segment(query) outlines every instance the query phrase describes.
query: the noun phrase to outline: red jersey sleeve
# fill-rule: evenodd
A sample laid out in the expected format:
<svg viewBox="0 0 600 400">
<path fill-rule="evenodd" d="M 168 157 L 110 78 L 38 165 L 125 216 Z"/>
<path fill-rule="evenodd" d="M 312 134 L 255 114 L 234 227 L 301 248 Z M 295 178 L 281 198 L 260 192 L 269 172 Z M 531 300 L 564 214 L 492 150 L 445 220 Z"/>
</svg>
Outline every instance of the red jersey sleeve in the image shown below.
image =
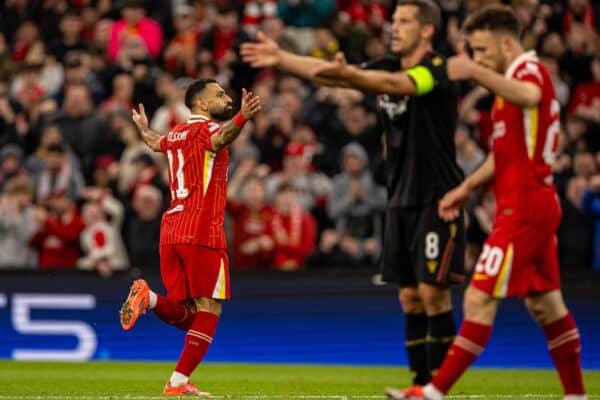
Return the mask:
<svg viewBox="0 0 600 400">
<path fill-rule="evenodd" d="M 166 153 L 167 149 L 167 136 L 162 136 L 159 142 L 159 147 L 160 145 L 161 152 Z"/>
<path fill-rule="evenodd" d="M 218 123 L 213 121 L 209 121 L 203 125 L 203 129 L 200 133 L 203 143 L 204 147 L 208 150 L 212 152 L 216 152 L 212 144 L 212 139 L 211 141 L 212 136 L 220 131 L 221 125 Z"/>
<path fill-rule="evenodd" d="M 541 71 L 538 63 L 533 61 L 527 61 L 522 64 L 515 72 L 513 77 L 518 80 L 533 83 L 541 89 L 543 89 L 545 84 L 543 75 Z"/>
</svg>

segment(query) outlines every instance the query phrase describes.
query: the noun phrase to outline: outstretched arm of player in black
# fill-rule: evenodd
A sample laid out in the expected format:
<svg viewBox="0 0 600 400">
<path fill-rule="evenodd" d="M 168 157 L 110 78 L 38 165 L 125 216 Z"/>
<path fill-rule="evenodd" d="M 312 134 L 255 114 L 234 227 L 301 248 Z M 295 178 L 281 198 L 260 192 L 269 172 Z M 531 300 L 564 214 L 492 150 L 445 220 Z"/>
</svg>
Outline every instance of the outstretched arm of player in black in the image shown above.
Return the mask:
<svg viewBox="0 0 600 400">
<path fill-rule="evenodd" d="M 456 219 L 460 214 L 460 210 L 475 190 L 490 181 L 493 177 L 495 169 L 494 157 L 491 151 L 483 164 L 477 169 L 458 186 L 445 194 L 438 204 L 438 211 L 440 218 L 446 221 L 451 221 Z"/>
<path fill-rule="evenodd" d="M 506 101 L 517 106 L 524 108 L 534 107 L 540 103 L 542 94 L 541 90 L 538 86 L 530 82 L 522 81 L 514 79 L 509 79 L 493 70 L 482 66 L 476 63 L 466 55 L 454 56 L 448 60 L 448 77 L 453 80 L 472 80 L 489 90 Z"/>
<path fill-rule="evenodd" d="M 281 49 L 275 41 L 266 37 L 263 32 L 257 32 L 257 41 L 242 43 L 240 51 L 243 61 L 248 63 L 254 68 L 261 68 L 274 67 L 304 79 L 315 81 L 317 83 L 330 86 L 346 86 L 344 82 L 326 79 L 316 76 L 316 71 L 328 65 L 327 61 L 314 57 L 298 55 Z"/>
<path fill-rule="evenodd" d="M 136 126 L 140 132 L 143 141 L 149 148 L 155 152 L 161 152 L 160 143 L 161 135 L 154 131 L 149 128 L 148 121 L 143 104 L 139 103 L 139 112 L 132 108 L 132 118 Z"/>
<path fill-rule="evenodd" d="M 243 126 L 247 120 L 252 118 L 261 108 L 260 98 L 258 96 L 254 96 L 252 92 L 247 92 L 246 89 L 242 89 L 242 101 L 241 108 L 234 118 L 222 125 L 219 131 L 211 137 L 211 142 L 213 149 L 217 152 L 234 141 L 239 135 Z"/>
<path fill-rule="evenodd" d="M 355 66 L 347 64 L 343 53 L 338 52 L 333 62 L 327 63 L 315 73 L 317 77 L 326 79 L 328 82 L 343 83 L 345 87 L 381 94 L 386 94 L 399 96 L 403 96 L 407 95 L 412 96 L 425 94 L 432 90 L 435 84 L 435 80 L 430 70 L 426 67 L 420 65 L 401 72 L 391 72 L 380 70 L 365 70 Z"/>
</svg>

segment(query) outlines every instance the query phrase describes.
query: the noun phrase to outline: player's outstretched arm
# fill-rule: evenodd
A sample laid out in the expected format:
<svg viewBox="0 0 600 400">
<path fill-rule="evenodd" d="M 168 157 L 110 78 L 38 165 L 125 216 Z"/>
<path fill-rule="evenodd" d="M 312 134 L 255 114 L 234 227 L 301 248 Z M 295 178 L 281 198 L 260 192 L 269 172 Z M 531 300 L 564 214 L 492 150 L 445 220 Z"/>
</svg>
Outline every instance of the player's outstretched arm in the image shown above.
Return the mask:
<svg viewBox="0 0 600 400">
<path fill-rule="evenodd" d="M 238 137 L 241 130 L 246 121 L 252 118 L 261 108 L 260 98 L 258 96 L 254 96 L 252 92 L 247 92 L 246 89 L 242 89 L 242 97 L 241 108 L 234 118 L 222 125 L 219 131 L 211 137 L 211 143 L 214 150 L 218 151 L 233 142 Z"/>
<path fill-rule="evenodd" d="M 336 82 L 315 76 L 317 71 L 330 63 L 326 61 L 315 57 L 298 55 L 281 49 L 275 41 L 267 37 L 261 32 L 257 32 L 257 42 L 246 42 L 241 45 L 240 51 L 243 61 L 248 63 L 254 68 L 261 68 L 274 67 L 304 79 L 315 81 L 317 83 L 332 86 L 344 86 L 343 82 Z"/>
<path fill-rule="evenodd" d="M 460 214 L 461 209 L 474 191 L 478 188 L 490 181 L 493 177 L 495 169 L 495 165 L 492 151 L 490 152 L 483 164 L 468 177 L 458 186 L 445 194 L 438 204 L 438 213 L 441 218 L 446 221 L 451 221 L 456 219 Z"/>
<path fill-rule="evenodd" d="M 144 142 L 149 148 L 155 152 L 161 152 L 160 143 L 161 135 L 154 131 L 149 128 L 148 121 L 143 104 L 139 103 L 139 112 L 132 108 L 132 118 L 136 126 L 140 132 Z"/>
<path fill-rule="evenodd" d="M 482 66 L 476 63 L 466 55 L 462 55 L 449 58 L 447 70 L 449 78 L 453 80 L 472 80 L 489 90 L 506 101 L 523 108 L 534 107 L 540 102 L 542 94 L 540 88 L 536 85 L 529 82 L 513 79 L 509 79 L 493 70 Z"/>
<path fill-rule="evenodd" d="M 316 76 L 334 82 L 344 82 L 346 87 L 372 92 L 378 94 L 387 94 L 401 96 L 409 95 L 410 96 L 424 94 L 432 90 L 435 82 L 432 74 L 426 67 L 422 66 L 415 67 L 402 72 L 391 72 L 380 70 L 365 70 L 355 66 L 347 64 L 343 53 L 338 52 L 333 62 L 327 63 L 316 71 Z"/>
</svg>

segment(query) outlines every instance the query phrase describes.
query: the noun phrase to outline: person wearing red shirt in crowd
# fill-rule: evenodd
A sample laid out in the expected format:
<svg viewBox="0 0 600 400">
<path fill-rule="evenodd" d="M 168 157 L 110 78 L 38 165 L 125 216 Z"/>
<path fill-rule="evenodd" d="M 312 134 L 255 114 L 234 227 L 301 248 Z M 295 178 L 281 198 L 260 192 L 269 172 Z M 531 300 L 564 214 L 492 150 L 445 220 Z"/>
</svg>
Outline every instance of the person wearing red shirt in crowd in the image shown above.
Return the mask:
<svg viewBox="0 0 600 400">
<path fill-rule="evenodd" d="M 52 195 L 47 202 L 50 211 L 40 207 L 34 212 L 39 227 L 37 232 L 30 238 L 30 246 L 39 250 L 39 265 L 41 269 L 58 269 L 62 268 L 75 269 L 80 256 L 79 243 L 79 237 L 84 228 L 84 224 L 73 201 L 67 196 L 66 191 Z"/>
<path fill-rule="evenodd" d="M 123 6 L 121 13 L 123 18 L 112 25 L 108 45 L 108 57 L 110 62 L 115 62 L 119 59 L 121 51 L 127 48 L 134 42 L 141 42 L 146 49 L 149 55 L 154 59 L 158 58 L 163 44 L 163 34 L 161 26 L 155 21 L 145 16 L 144 0 L 127 0 Z"/>
<path fill-rule="evenodd" d="M 568 111 L 590 122 L 600 123 L 600 52 L 598 52 L 592 61 L 591 66 L 593 81 L 588 83 L 582 84 L 576 87 L 569 104 Z"/>
<path fill-rule="evenodd" d="M 275 198 L 275 211 L 271 222 L 275 243 L 273 265 L 276 269 L 289 271 L 303 269 L 305 260 L 308 256 L 314 252 L 316 244 L 316 236 L 317 226 L 314 217 L 309 213 L 303 209 L 292 186 L 287 183 L 282 183 L 277 190 Z"/>
<path fill-rule="evenodd" d="M 236 268 L 245 269 L 263 268 L 271 265 L 274 243 L 272 236 L 272 228 L 271 223 L 274 209 L 265 202 L 265 188 L 263 180 L 254 176 L 247 178 L 242 190 L 241 200 L 230 197 L 227 204 L 227 211 L 233 218 L 233 235 L 232 244 L 234 264 Z"/>
<path fill-rule="evenodd" d="M 132 110 L 132 116 L 146 144 L 155 152 L 161 152 L 167 156 L 171 199 L 170 208 L 163 214 L 160 237 L 160 260 L 161 276 L 168 295 L 164 297 L 151 290 L 145 280 L 141 279 L 134 282 L 120 313 L 121 325 L 126 330 L 131 329 L 141 314 L 151 309 L 158 318 L 187 332 L 183 350 L 173 373 L 164 388 L 163 396 L 208 396 L 189 381 L 189 377 L 203 359 L 213 339 L 221 312 L 221 303 L 230 298 L 229 263 L 224 225 L 227 190 L 227 172 L 229 164 L 229 145 L 237 138 L 246 121 L 261 109 L 259 98 L 243 90 L 240 112 L 230 119 L 233 114 L 232 100 L 214 79 L 201 79 L 191 84 L 186 91 L 185 103 L 192 113 L 187 123 L 177 125 L 163 137 L 149 128 L 144 106 L 140 104 L 140 111 Z"/>
</svg>

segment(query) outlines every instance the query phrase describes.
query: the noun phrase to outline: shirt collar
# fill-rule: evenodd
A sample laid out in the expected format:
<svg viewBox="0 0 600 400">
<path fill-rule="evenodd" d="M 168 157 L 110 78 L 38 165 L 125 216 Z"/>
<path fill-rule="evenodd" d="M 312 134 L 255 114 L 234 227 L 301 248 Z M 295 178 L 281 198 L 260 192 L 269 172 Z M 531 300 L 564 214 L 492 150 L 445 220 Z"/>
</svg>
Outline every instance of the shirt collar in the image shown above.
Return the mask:
<svg viewBox="0 0 600 400">
<path fill-rule="evenodd" d="M 211 119 L 203 115 L 195 114 L 191 114 L 187 122 L 188 123 L 192 123 L 200 121 L 207 121 Z"/>
<path fill-rule="evenodd" d="M 529 61 L 538 61 L 537 55 L 535 51 L 531 50 L 523 53 L 520 55 L 510 64 L 505 73 L 505 77 L 510 79 L 513 75 L 518 67 L 524 62 Z"/>
</svg>

